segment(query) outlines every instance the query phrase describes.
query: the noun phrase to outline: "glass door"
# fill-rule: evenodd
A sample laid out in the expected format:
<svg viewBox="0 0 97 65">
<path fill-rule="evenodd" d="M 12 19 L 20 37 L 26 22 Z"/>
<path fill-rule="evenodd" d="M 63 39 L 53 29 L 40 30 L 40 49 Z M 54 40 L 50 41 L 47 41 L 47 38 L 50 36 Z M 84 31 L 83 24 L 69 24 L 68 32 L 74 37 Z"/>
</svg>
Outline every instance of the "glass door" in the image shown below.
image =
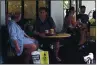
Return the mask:
<svg viewBox="0 0 97 65">
<path fill-rule="evenodd" d="M 25 0 L 24 3 L 24 19 L 36 19 L 36 1 L 34 0 L 30 1 L 32 0 L 27 1 Z"/>
</svg>

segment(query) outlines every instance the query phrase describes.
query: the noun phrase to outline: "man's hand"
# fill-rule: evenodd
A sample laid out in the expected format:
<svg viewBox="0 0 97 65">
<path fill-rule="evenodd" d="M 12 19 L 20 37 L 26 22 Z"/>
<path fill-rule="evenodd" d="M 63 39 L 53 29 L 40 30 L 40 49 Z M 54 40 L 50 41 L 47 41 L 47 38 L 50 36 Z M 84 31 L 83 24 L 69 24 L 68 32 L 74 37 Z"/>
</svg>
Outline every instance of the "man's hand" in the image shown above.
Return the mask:
<svg viewBox="0 0 97 65">
<path fill-rule="evenodd" d="M 21 52 L 20 51 L 20 48 L 18 44 L 17 40 L 13 40 L 15 47 L 16 54 L 17 53 Z"/>
<path fill-rule="evenodd" d="M 34 31 L 35 34 L 40 36 L 41 37 L 45 37 L 45 33 L 41 33 Z"/>
<path fill-rule="evenodd" d="M 34 31 L 35 36 L 36 35 L 39 35 L 39 32 Z"/>
<path fill-rule="evenodd" d="M 40 33 L 39 36 L 44 38 L 45 36 L 45 34 L 44 33 Z"/>
<path fill-rule="evenodd" d="M 20 52 L 20 48 L 18 47 L 15 48 L 17 54 L 18 53 Z"/>
</svg>

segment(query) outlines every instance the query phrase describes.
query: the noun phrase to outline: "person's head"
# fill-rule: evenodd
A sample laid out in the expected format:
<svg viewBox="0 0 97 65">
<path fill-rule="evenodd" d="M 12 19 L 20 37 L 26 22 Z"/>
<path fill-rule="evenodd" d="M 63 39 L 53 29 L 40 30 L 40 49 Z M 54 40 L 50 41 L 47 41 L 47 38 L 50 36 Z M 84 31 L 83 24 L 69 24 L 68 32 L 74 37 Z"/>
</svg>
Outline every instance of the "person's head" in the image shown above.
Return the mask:
<svg viewBox="0 0 97 65">
<path fill-rule="evenodd" d="M 11 19 L 17 21 L 15 22 L 19 22 L 21 18 L 21 14 L 17 12 L 11 16 Z"/>
<path fill-rule="evenodd" d="M 80 12 L 83 13 L 85 13 L 86 7 L 85 6 L 81 6 L 80 8 Z"/>
<path fill-rule="evenodd" d="M 40 7 L 39 10 L 39 17 L 44 18 L 46 18 L 48 11 L 47 13 L 47 8 L 43 7 Z"/>
<path fill-rule="evenodd" d="M 12 13 L 8 13 L 8 19 L 10 22 L 12 14 Z"/>
<path fill-rule="evenodd" d="M 96 19 L 96 9 L 93 13 L 93 18 Z"/>
<path fill-rule="evenodd" d="M 75 11 L 75 8 L 74 7 L 70 7 L 69 10 L 69 14 L 70 14 L 74 15 Z"/>
</svg>

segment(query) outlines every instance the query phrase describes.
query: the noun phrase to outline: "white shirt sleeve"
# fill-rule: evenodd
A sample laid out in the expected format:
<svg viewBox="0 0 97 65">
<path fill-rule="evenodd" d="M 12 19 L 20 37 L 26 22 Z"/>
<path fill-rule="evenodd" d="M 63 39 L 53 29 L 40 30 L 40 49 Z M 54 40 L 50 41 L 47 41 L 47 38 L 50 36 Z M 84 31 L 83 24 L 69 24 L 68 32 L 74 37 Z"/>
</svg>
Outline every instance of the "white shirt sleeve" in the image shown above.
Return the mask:
<svg viewBox="0 0 97 65">
<path fill-rule="evenodd" d="M 13 23 L 8 27 L 9 31 L 9 34 L 11 39 L 13 40 L 17 40 L 17 34 L 16 29 L 16 25 L 14 25 Z"/>
</svg>

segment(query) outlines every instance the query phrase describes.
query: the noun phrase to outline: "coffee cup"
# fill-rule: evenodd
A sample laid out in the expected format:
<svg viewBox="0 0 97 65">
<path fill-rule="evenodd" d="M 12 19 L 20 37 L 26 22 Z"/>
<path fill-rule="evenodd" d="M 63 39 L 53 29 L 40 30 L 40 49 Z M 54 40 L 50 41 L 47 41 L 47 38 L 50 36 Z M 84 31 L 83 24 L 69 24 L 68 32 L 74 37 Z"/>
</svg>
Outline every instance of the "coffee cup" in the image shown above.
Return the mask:
<svg viewBox="0 0 97 65">
<path fill-rule="evenodd" d="M 54 29 L 50 29 L 51 34 L 54 34 Z"/>
<path fill-rule="evenodd" d="M 49 30 L 45 30 L 45 33 L 48 34 L 49 32 Z"/>
</svg>

